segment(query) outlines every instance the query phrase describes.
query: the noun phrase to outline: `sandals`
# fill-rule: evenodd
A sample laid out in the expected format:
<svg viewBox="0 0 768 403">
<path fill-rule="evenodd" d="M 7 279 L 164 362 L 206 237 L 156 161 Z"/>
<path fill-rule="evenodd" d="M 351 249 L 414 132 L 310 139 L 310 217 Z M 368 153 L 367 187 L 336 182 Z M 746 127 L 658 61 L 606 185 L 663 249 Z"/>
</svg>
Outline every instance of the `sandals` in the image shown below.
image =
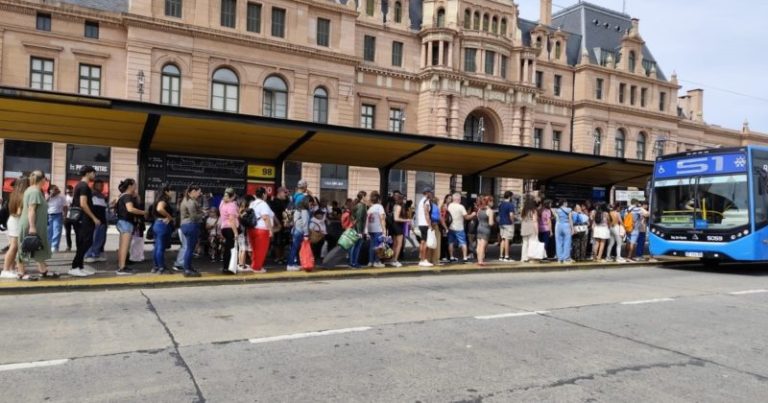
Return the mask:
<svg viewBox="0 0 768 403">
<path fill-rule="evenodd" d="M 58 279 L 60 276 L 60 274 L 56 272 L 52 272 L 49 270 L 40 273 L 40 278 L 45 278 Z"/>
<path fill-rule="evenodd" d="M 37 281 L 39 277 L 35 277 L 28 274 L 19 274 L 17 278 L 20 281 Z"/>
</svg>

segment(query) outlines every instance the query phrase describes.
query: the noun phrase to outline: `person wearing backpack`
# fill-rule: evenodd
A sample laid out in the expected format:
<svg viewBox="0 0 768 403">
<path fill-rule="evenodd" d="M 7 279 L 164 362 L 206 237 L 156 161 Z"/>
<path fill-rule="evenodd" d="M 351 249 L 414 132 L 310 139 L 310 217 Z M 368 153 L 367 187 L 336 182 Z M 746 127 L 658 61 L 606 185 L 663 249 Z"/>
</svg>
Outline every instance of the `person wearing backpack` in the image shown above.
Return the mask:
<svg viewBox="0 0 768 403">
<path fill-rule="evenodd" d="M 632 262 L 636 261 L 635 254 L 640 235 L 640 228 L 644 219 L 649 216 L 649 212 L 641 207 L 640 202 L 636 199 L 632 199 L 630 205 L 624 218 L 624 226 L 627 233 L 628 243 L 628 250 L 627 259 Z"/>
<path fill-rule="evenodd" d="M 367 218 L 367 194 L 364 190 L 357 193 L 356 203 L 352 209 L 350 218 L 354 229 L 361 235 L 349 251 L 349 266 L 354 269 L 360 269 L 359 258 L 363 243 L 363 239 L 362 234 L 364 234 L 366 230 Z"/>
<path fill-rule="evenodd" d="M 273 236 L 274 220 L 275 214 L 265 200 L 267 192 L 265 188 L 261 187 L 255 193 L 256 199 L 248 206 L 253 212 L 253 216 L 255 221 L 251 227 L 247 229 L 248 238 L 252 249 L 251 270 L 256 273 L 266 273 L 264 266 L 265 259 L 270 246 L 270 242 Z"/>
</svg>

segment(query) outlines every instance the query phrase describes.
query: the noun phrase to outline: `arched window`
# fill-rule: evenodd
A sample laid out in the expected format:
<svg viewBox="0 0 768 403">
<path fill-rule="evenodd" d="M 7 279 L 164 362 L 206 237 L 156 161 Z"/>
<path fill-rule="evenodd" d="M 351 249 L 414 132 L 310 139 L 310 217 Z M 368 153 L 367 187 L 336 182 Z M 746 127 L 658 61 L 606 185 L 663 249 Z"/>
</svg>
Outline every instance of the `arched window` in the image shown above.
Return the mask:
<svg viewBox="0 0 768 403">
<path fill-rule="evenodd" d="M 177 66 L 171 64 L 167 64 L 163 66 L 161 74 L 161 104 L 173 105 L 180 106 L 180 85 L 181 73 Z"/>
<path fill-rule="evenodd" d="M 624 129 L 618 129 L 616 133 L 615 143 L 615 153 L 616 157 L 623 158 L 625 153 L 625 139 L 626 137 Z"/>
<path fill-rule="evenodd" d="M 556 41 L 555 44 L 555 57 L 558 61 L 561 57 L 562 53 L 562 46 L 560 41 Z"/>
<path fill-rule="evenodd" d="M 629 66 L 629 71 L 631 72 L 635 72 L 636 62 L 636 55 L 634 51 L 630 51 L 629 54 L 628 60 Z"/>
<path fill-rule="evenodd" d="M 402 21 L 402 4 L 400 1 L 396 1 L 394 7 L 394 19 L 395 23 L 401 23 Z"/>
<path fill-rule="evenodd" d="M 436 26 L 439 27 L 444 27 L 445 25 L 445 11 L 443 8 L 439 8 L 437 12 Z"/>
<path fill-rule="evenodd" d="M 464 18 L 463 25 L 465 29 L 471 29 L 471 11 L 468 9 L 466 9 L 464 13 Z"/>
<path fill-rule="evenodd" d="M 366 0 L 366 13 L 368 16 L 372 16 L 374 15 L 375 5 L 375 0 Z"/>
<path fill-rule="evenodd" d="M 646 157 L 646 147 L 647 135 L 643 132 L 641 132 L 638 136 L 636 148 L 637 154 L 637 159 L 640 160 L 644 160 Z"/>
<path fill-rule="evenodd" d="M 498 34 L 498 19 L 495 15 L 492 19 L 491 26 L 491 32 L 494 34 Z"/>
<path fill-rule="evenodd" d="M 321 87 L 317 87 L 314 92 L 313 103 L 313 122 L 318 123 L 328 123 L 328 94 L 325 88 Z"/>
<path fill-rule="evenodd" d="M 602 132 L 600 128 L 596 128 L 593 135 L 594 139 L 593 148 L 593 154 L 596 155 L 600 155 L 601 153 L 602 136 Z"/>
<path fill-rule="evenodd" d="M 473 19 L 473 30 L 480 30 L 480 13 L 476 11 L 474 14 Z"/>
<path fill-rule="evenodd" d="M 287 118 L 287 108 L 288 88 L 285 82 L 279 77 L 274 75 L 267 78 L 264 83 L 263 94 L 263 116 L 281 118 Z"/>
<path fill-rule="evenodd" d="M 500 24 L 500 33 L 503 37 L 504 36 L 507 34 L 507 22 L 506 18 L 502 18 Z"/>
<path fill-rule="evenodd" d="M 489 16 L 488 14 L 484 14 L 483 17 L 482 26 L 482 30 L 486 32 L 488 32 L 489 28 Z"/>
<path fill-rule="evenodd" d="M 212 82 L 212 87 L 211 108 L 219 111 L 234 112 L 238 112 L 239 96 L 239 80 L 235 72 L 227 68 L 220 68 L 214 72 Z"/>
</svg>

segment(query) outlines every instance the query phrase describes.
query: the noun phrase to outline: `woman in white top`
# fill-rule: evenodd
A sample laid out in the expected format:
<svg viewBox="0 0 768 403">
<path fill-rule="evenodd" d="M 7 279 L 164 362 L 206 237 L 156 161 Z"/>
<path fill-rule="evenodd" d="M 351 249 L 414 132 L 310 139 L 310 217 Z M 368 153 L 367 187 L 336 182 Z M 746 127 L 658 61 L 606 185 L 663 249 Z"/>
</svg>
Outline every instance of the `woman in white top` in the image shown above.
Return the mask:
<svg viewBox="0 0 768 403">
<path fill-rule="evenodd" d="M 595 248 L 594 259 L 598 261 L 604 261 L 603 256 L 607 240 L 611 238 L 611 233 L 609 226 L 610 217 L 606 205 L 602 202 L 594 212 L 593 225 L 593 235 L 595 242 Z"/>
<path fill-rule="evenodd" d="M 9 214 L 6 233 L 9 241 L 9 248 L 5 255 L 3 271 L 0 274 L 0 278 L 17 278 L 16 269 L 16 261 L 19 245 L 19 230 L 20 232 L 19 222 L 23 205 L 23 197 L 24 193 L 29 186 L 29 180 L 25 177 L 20 177 L 13 182 L 14 189 L 9 198 L 9 202 L 8 206 Z"/>
<path fill-rule="evenodd" d="M 52 252 L 58 252 L 62 233 L 64 208 L 66 205 L 66 198 L 61 193 L 60 189 L 55 185 L 50 185 L 48 191 L 49 195 L 48 202 L 48 231 L 47 236 Z"/>
<path fill-rule="evenodd" d="M 385 267 L 376 254 L 375 249 L 382 243 L 382 238 L 387 236 L 385 220 L 386 220 L 385 208 L 381 205 L 381 196 L 377 191 L 372 191 L 369 198 L 372 205 L 367 211 L 367 217 L 366 234 L 370 237 L 369 260 L 369 266 L 380 268 Z"/>
<path fill-rule="evenodd" d="M 275 217 L 274 213 L 265 200 L 267 192 L 265 188 L 259 188 L 256 192 L 256 198 L 249 206 L 253 211 L 257 221 L 255 226 L 248 229 L 248 238 L 252 250 L 251 269 L 257 273 L 266 273 L 266 269 L 264 269 L 264 262 L 270 246 L 270 242 L 273 235 L 272 229 Z"/>
</svg>

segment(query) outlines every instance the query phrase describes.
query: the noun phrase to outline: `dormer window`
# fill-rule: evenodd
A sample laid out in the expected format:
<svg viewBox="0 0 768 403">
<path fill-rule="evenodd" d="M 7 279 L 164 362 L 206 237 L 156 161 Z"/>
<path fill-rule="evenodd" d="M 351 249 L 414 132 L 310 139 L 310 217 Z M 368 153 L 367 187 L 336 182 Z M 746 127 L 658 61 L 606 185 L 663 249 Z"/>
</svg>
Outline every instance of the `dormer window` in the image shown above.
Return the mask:
<svg viewBox="0 0 768 403">
<path fill-rule="evenodd" d="M 440 28 L 445 26 L 445 11 L 443 8 L 439 8 L 437 12 L 436 27 Z"/>
<path fill-rule="evenodd" d="M 636 55 L 634 51 L 630 51 L 629 53 L 628 62 L 629 71 L 633 73 L 635 72 L 636 64 Z"/>
<path fill-rule="evenodd" d="M 396 1 L 394 7 L 394 19 L 395 23 L 402 23 L 402 4 L 400 1 Z"/>
<path fill-rule="evenodd" d="M 542 48 L 542 38 L 541 36 L 537 36 L 536 39 L 536 48 Z"/>
<path fill-rule="evenodd" d="M 561 43 L 560 41 L 556 41 L 555 46 L 555 59 L 557 60 L 561 59 L 562 53 L 562 48 Z"/>
</svg>

